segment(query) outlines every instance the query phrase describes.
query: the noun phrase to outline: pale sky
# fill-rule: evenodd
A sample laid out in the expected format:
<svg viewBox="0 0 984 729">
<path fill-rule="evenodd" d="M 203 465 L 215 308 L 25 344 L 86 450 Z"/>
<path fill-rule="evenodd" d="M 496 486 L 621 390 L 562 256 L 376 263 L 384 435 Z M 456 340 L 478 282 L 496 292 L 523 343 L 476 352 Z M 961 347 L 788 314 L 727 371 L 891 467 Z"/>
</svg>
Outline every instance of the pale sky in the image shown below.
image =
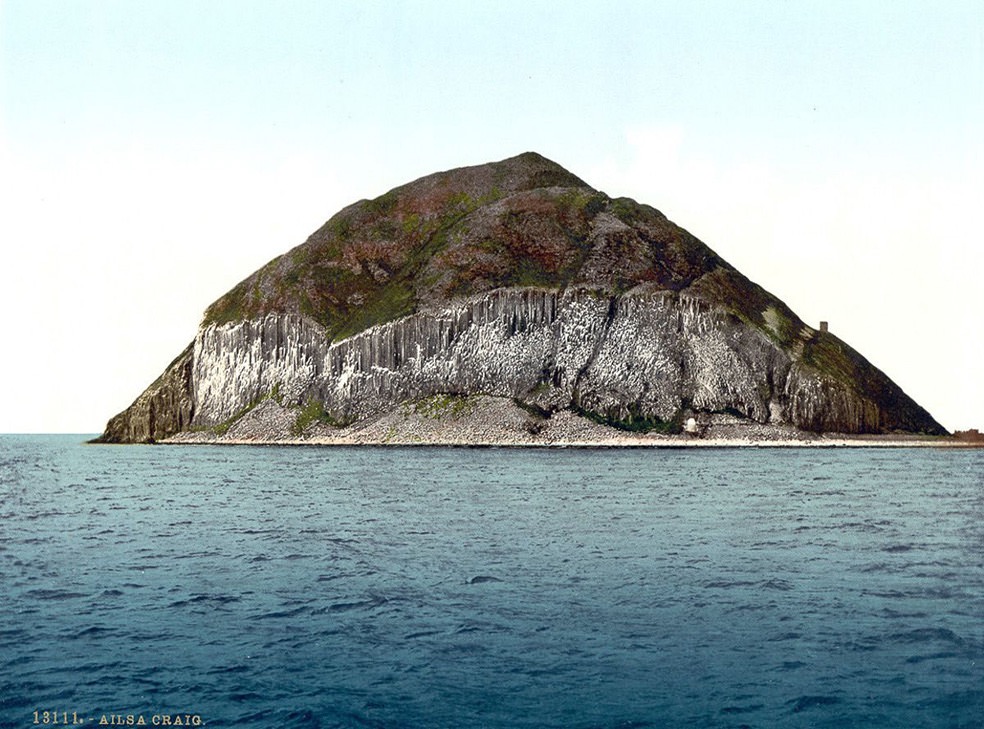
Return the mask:
<svg viewBox="0 0 984 729">
<path fill-rule="evenodd" d="M 984 283 L 980 209 L 984 200 L 984 2 L 958 1 L 564 2 L 181 2 L 0 0 L 0 303 L 2 307 L 0 432 L 97 432 L 140 393 L 193 338 L 206 306 L 266 262 L 303 241 L 339 208 L 434 171 L 498 160 L 531 150 L 549 157 L 600 190 L 654 205 L 813 324 L 829 319 L 831 330 L 881 368 L 949 429 L 984 428 Z"/>
</svg>

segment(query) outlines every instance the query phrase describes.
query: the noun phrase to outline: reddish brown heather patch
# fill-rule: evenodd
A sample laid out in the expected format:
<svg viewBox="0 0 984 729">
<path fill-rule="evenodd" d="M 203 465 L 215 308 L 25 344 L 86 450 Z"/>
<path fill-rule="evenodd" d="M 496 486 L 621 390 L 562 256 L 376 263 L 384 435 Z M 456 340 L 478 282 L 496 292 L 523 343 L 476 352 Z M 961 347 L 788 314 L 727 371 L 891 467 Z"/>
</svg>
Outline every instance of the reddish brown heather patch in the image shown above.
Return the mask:
<svg viewBox="0 0 984 729">
<path fill-rule="evenodd" d="M 397 240 L 378 240 L 356 239 L 348 242 L 342 249 L 338 261 L 332 263 L 337 266 L 348 270 L 355 274 L 368 273 L 377 281 L 385 280 L 394 271 L 398 269 L 406 263 L 407 257 L 405 247 Z"/>
</svg>

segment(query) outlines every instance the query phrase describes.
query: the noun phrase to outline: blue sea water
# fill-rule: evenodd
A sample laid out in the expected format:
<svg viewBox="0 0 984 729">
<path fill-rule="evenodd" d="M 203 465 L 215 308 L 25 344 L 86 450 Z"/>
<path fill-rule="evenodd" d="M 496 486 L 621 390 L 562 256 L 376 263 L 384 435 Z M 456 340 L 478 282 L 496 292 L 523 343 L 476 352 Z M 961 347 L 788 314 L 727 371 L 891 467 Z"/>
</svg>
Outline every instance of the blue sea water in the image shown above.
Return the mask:
<svg viewBox="0 0 984 729">
<path fill-rule="evenodd" d="M 105 721 L 173 721 L 215 727 L 984 727 L 984 450 L 865 449 L 548 450 L 427 448 L 85 446 L 74 436 L 0 436 L 0 726 L 23 729 L 66 719 L 94 727 Z"/>
</svg>

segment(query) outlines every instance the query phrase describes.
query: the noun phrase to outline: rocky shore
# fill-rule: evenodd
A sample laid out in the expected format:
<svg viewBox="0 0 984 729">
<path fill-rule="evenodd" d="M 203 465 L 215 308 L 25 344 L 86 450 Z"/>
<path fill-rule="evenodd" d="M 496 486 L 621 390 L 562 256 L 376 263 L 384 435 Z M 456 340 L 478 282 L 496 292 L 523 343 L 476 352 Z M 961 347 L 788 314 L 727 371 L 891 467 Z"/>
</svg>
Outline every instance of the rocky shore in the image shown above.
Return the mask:
<svg viewBox="0 0 984 729">
<path fill-rule="evenodd" d="M 334 426 L 317 419 L 300 428 L 299 410 L 282 406 L 272 399 L 265 400 L 223 430 L 209 429 L 181 432 L 161 442 L 169 444 L 224 444 L 446 446 L 501 447 L 730 447 L 734 446 L 775 447 L 957 447 L 969 445 L 948 437 L 901 434 L 867 436 L 811 433 L 786 425 L 761 424 L 725 414 L 704 415 L 692 434 L 631 433 L 602 424 L 565 409 L 548 417 L 527 411 L 508 398 L 478 395 L 465 397 L 437 396 L 413 403 L 407 403 L 383 415 L 346 426 Z"/>
</svg>

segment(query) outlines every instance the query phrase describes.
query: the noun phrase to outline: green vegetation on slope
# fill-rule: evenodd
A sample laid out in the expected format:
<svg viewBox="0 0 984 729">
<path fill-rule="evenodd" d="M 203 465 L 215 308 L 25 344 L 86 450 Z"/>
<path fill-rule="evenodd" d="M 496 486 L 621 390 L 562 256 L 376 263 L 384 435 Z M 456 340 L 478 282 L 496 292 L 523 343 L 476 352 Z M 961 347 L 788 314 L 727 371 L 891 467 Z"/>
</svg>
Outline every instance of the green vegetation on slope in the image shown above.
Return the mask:
<svg viewBox="0 0 984 729">
<path fill-rule="evenodd" d="M 219 324 L 259 317 L 271 312 L 304 314 L 321 323 L 330 339 L 343 339 L 369 327 L 413 313 L 425 302 L 432 303 L 502 287 L 531 286 L 563 289 L 579 276 L 587 260 L 602 248 L 611 279 L 606 285 L 616 294 L 648 281 L 679 291 L 720 264 L 712 251 L 653 209 L 623 198 L 612 200 L 540 155 L 526 154 L 504 162 L 432 175 L 340 211 L 300 246 L 275 259 L 209 306 L 203 324 Z M 599 233 L 597 225 L 602 215 L 630 226 L 617 234 Z M 630 271 L 618 272 L 623 259 L 641 263 Z"/>
</svg>

